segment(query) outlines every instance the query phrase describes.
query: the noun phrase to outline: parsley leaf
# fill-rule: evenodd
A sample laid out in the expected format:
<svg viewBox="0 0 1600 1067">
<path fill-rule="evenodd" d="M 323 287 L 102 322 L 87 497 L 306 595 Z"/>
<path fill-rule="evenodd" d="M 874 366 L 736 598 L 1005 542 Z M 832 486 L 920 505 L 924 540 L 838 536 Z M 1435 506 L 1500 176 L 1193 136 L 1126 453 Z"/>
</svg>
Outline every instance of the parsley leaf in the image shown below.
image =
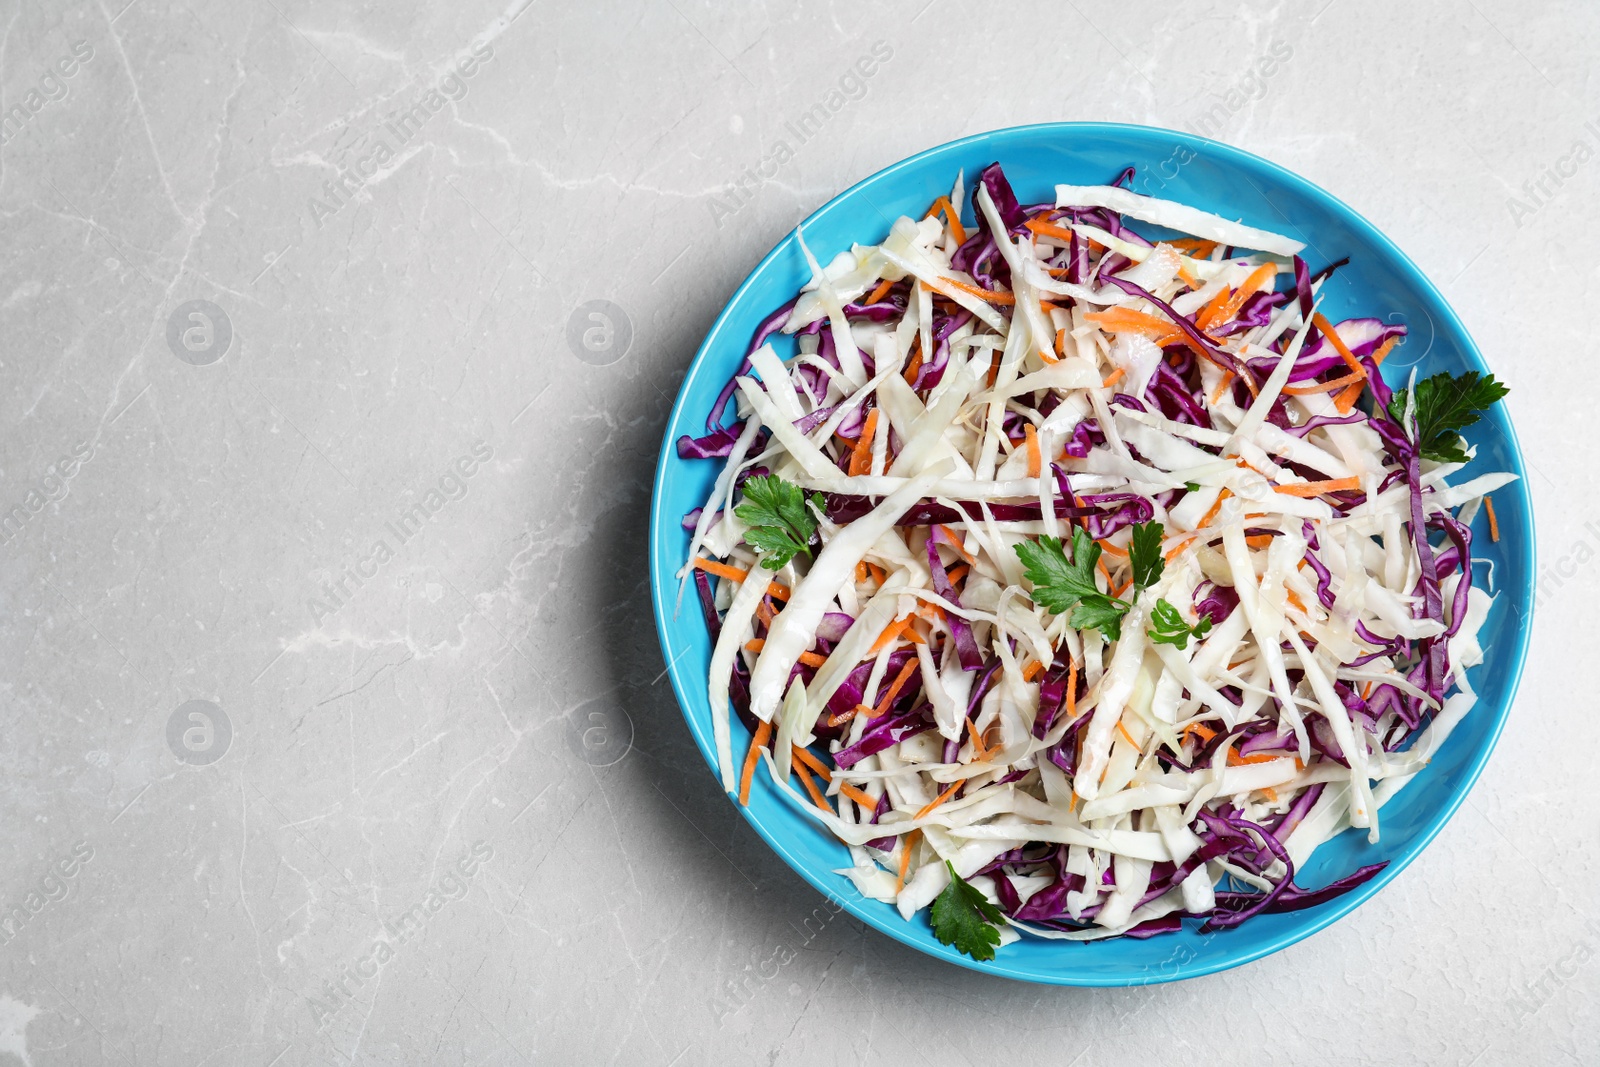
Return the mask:
<svg viewBox="0 0 1600 1067">
<path fill-rule="evenodd" d="M 1200 491 L 1201 487 L 1199 483 L 1192 481 L 1186 481 L 1185 486 L 1186 490 L 1190 492 L 1196 492 Z"/>
<path fill-rule="evenodd" d="M 1141 589 L 1154 586 L 1164 572 L 1165 562 L 1161 550 L 1164 530 L 1161 522 L 1152 521 L 1136 525 L 1132 529 L 1129 555 L 1135 586 Z"/>
<path fill-rule="evenodd" d="M 748 526 L 744 540 L 760 553 L 763 567 L 773 570 L 781 569 L 798 553 L 810 554 L 809 544 L 816 531 L 817 522 L 806 506 L 806 496 L 800 488 L 775 475 L 751 477 L 743 485 L 743 502 L 734 509 L 735 515 Z M 825 504 L 820 494 L 812 493 L 811 503 L 819 509 Z"/>
<path fill-rule="evenodd" d="M 1120 626 L 1122 618 L 1130 609 L 1130 604 L 1098 593 L 1095 597 L 1084 597 L 1074 609 L 1070 621 L 1074 629 L 1100 629 L 1109 640 L 1116 641 L 1121 637 Z"/>
<path fill-rule="evenodd" d="M 1483 376 L 1473 370 L 1459 375 L 1443 372 L 1416 383 L 1414 390 L 1415 440 L 1422 458 L 1444 462 L 1465 463 L 1469 458 L 1459 440 L 1459 431 L 1479 421 L 1479 413 L 1507 395 L 1508 389 L 1491 375 Z M 1392 420 L 1403 426 L 1410 391 L 1402 390 L 1393 395 L 1387 409 Z"/>
<path fill-rule="evenodd" d="M 1033 583 L 1033 600 L 1054 614 L 1062 614 L 1085 597 L 1105 597 L 1096 584 L 1095 566 L 1101 554 L 1101 548 L 1081 527 L 1073 529 L 1073 552 L 1069 561 L 1060 538 L 1047 536 L 1041 537 L 1038 542 L 1022 541 L 1013 547 L 1024 565 L 1026 577 Z"/>
<path fill-rule="evenodd" d="M 1005 922 L 1001 911 L 975 888 L 961 878 L 950 863 L 946 861 L 951 881 L 933 902 L 930 909 L 930 918 L 934 934 L 942 944 L 952 945 L 960 952 L 980 961 L 993 960 L 1000 937 L 999 926 Z"/>
<path fill-rule="evenodd" d="M 1151 625 L 1147 632 L 1151 642 L 1170 644 L 1184 650 L 1191 635 L 1198 640 L 1204 638 L 1211 629 L 1212 622 L 1209 614 L 1201 616 L 1193 626 L 1188 625 L 1177 608 L 1163 598 L 1158 599 L 1151 615 Z"/>
</svg>

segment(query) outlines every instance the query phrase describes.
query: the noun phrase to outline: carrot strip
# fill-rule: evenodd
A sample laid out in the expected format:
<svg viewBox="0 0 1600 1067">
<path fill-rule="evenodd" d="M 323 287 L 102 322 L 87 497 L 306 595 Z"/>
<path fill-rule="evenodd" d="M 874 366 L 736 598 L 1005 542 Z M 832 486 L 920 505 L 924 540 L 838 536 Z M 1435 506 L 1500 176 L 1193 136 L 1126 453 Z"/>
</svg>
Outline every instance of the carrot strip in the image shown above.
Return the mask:
<svg viewBox="0 0 1600 1067">
<path fill-rule="evenodd" d="M 1366 374 L 1365 368 L 1353 354 L 1334 328 L 1320 312 L 1313 315 L 1313 322 L 1335 349 L 1353 373 L 1365 378 Z"/>
<path fill-rule="evenodd" d="M 826 764 L 816 758 L 816 754 L 802 745 L 789 745 L 790 749 L 794 749 L 794 757 L 819 774 L 824 782 L 834 782 L 834 773 L 828 769 Z"/>
<path fill-rule="evenodd" d="M 975 758 L 980 762 L 987 761 L 989 750 L 980 733 L 971 719 L 966 719 L 966 725 L 967 731 L 971 738 Z"/>
<path fill-rule="evenodd" d="M 868 414 L 863 428 L 852 452 L 847 472 L 849 476 L 860 476 L 868 473 L 871 468 L 871 451 L 878 424 L 879 409 L 874 408 Z"/>
<path fill-rule="evenodd" d="M 802 784 L 813 801 L 818 807 L 830 814 L 834 814 L 833 808 L 827 802 L 819 790 L 814 780 L 803 765 L 796 763 L 792 763 L 792 767 L 798 774 Z"/>
<path fill-rule="evenodd" d="M 913 620 L 913 616 L 907 615 L 888 624 L 868 651 L 867 656 L 875 655 L 888 645 L 902 636 Z"/>
<path fill-rule="evenodd" d="M 906 368 L 903 373 L 903 377 L 907 384 L 914 386 L 923 364 L 923 358 L 919 336 L 914 339 L 909 355 Z"/>
<path fill-rule="evenodd" d="M 1286 395 L 1308 395 L 1335 391 L 1350 385 L 1362 383 L 1366 381 L 1365 375 L 1347 374 L 1327 382 L 1315 382 L 1308 384 L 1295 384 L 1285 385 L 1281 391 Z"/>
<path fill-rule="evenodd" d="M 1096 542 L 1102 549 L 1106 553 L 1114 557 L 1127 558 L 1128 552 L 1112 543 L 1108 540 L 1102 539 Z"/>
<path fill-rule="evenodd" d="M 1186 286 L 1192 290 L 1198 290 L 1204 287 L 1202 283 L 1188 270 L 1187 266 L 1180 261 L 1178 273 L 1179 278 L 1184 282 Z"/>
<path fill-rule="evenodd" d="M 1271 545 L 1272 539 L 1272 535 L 1268 534 L 1246 537 L 1245 540 L 1246 545 L 1251 548 L 1265 548 Z"/>
<path fill-rule="evenodd" d="M 868 562 L 867 565 L 869 572 L 880 587 L 886 582 L 887 574 L 885 570 L 879 565 Z"/>
<path fill-rule="evenodd" d="M 902 840 L 901 845 L 903 850 L 896 882 L 896 895 L 903 889 L 906 876 L 908 872 L 913 848 L 920 831 L 914 828 Z"/>
<path fill-rule="evenodd" d="M 913 819 L 920 819 L 925 817 L 951 797 L 965 784 L 965 780 L 961 780 L 954 783 L 945 790 L 934 800 L 917 812 Z"/>
<path fill-rule="evenodd" d="M 1227 765 L 1232 766 L 1248 765 L 1269 762 L 1283 757 L 1269 753 L 1257 753 L 1249 755 L 1240 755 L 1230 749 L 1227 755 Z"/>
<path fill-rule="evenodd" d="M 1129 732 L 1119 719 L 1116 725 L 1117 729 L 1128 742 L 1128 743 L 1136 748 L 1140 747 Z"/>
<path fill-rule="evenodd" d="M 1149 314 L 1126 308 L 1114 307 L 1103 311 L 1085 313 L 1084 319 L 1093 322 L 1107 332 L 1140 332 L 1161 336 L 1172 332 L 1173 324 Z"/>
<path fill-rule="evenodd" d="M 1491 540 L 1496 543 L 1500 540 L 1498 523 L 1496 514 L 1493 506 L 1491 497 L 1487 495 L 1484 498 L 1484 503 L 1490 530 Z"/>
<path fill-rule="evenodd" d="M 772 730 L 772 723 L 768 720 L 759 724 L 753 737 L 743 766 L 740 785 L 739 802 L 742 806 L 748 806 L 749 793 L 760 749 L 768 743 Z"/>
<path fill-rule="evenodd" d="M 1401 339 L 1399 336 L 1391 336 L 1373 353 L 1372 357 L 1375 365 L 1381 366 L 1384 360 Z"/>
<path fill-rule="evenodd" d="M 1348 414 L 1355 404 L 1366 387 L 1368 381 L 1364 378 L 1351 384 L 1335 398 L 1335 408 L 1342 414 Z"/>
<path fill-rule="evenodd" d="M 843 713 L 835 714 L 830 714 L 827 720 L 828 727 L 837 727 L 845 724 L 854 719 L 862 706 L 860 705 Z"/>
<path fill-rule="evenodd" d="M 950 277 L 941 277 L 938 282 L 988 302 L 1001 305 L 1015 305 L 1015 295 L 1010 292 L 994 291 L 986 290 Z"/>
<path fill-rule="evenodd" d="M 1023 680 L 1029 682 L 1033 681 L 1044 668 L 1044 664 L 1034 659 L 1021 671 Z"/>
<path fill-rule="evenodd" d="M 816 652 L 807 651 L 801 653 L 797 660 L 802 664 L 814 667 L 822 667 L 827 658 Z M 742 646 L 747 650 L 758 654 L 764 649 L 765 638 L 753 638 Z"/>
<path fill-rule="evenodd" d="M 1361 485 L 1359 477 L 1352 476 L 1347 478 L 1305 482 L 1274 486 L 1275 491 L 1284 495 L 1302 498 L 1310 498 L 1333 492 L 1360 490 Z"/>
<path fill-rule="evenodd" d="M 892 287 L 893 283 L 887 279 L 883 279 L 880 283 L 867 297 L 864 303 L 870 305 L 878 303 L 889 291 Z"/>
<path fill-rule="evenodd" d="M 970 564 L 976 564 L 976 557 L 964 545 L 963 541 L 948 525 L 939 524 L 938 528 L 942 531 L 951 544 Z"/>
<path fill-rule="evenodd" d="M 951 568 L 947 573 L 947 579 L 953 585 L 957 584 L 968 572 L 969 568 L 967 564 L 963 563 Z"/>
<path fill-rule="evenodd" d="M 869 812 L 875 810 L 877 801 L 862 790 L 855 786 L 841 781 L 839 785 L 840 793 L 855 802 L 864 810 Z"/>
<path fill-rule="evenodd" d="M 1217 388 L 1208 399 L 1210 404 L 1214 406 L 1218 403 L 1226 390 L 1230 387 L 1237 376 L 1231 371 L 1224 371 L 1223 376 Z"/>
<path fill-rule="evenodd" d="M 942 196 L 934 201 L 925 218 L 929 218 L 943 212 L 951 233 L 958 245 L 965 243 L 967 238 L 958 213 L 947 196 Z"/>
<path fill-rule="evenodd" d="M 1188 725 L 1181 734 L 1185 741 L 1191 732 L 1198 733 L 1201 735 L 1203 741 L 1208 742 L 1216 736 L 1216 731 L 1202 723 L 1196 722 Z"/>
<path fill-rule="evenodd" d="M 1182 552 L 1195 539 L 1193 535 L 1182 538 L 1176 546 L 1164 554 L 1164 561 L 1170 564 L 1174 558 Z"/>
<path fill-rule="evenodd" d="M 1275 790 L 1270 787 L 1264 787 L 1260 790 L 1267 798 L 1270 803 L 1278 803 L 1278 796 Z"/>
<path fill-rule="evenodd" d="M 1230 490 L 1224 487 L 1219 493 L 1215 502 L 1198 524 L 1197 529 L 1206 527 L 1216 516 L 1220 510 L 1221 505 L 1231 494 Z"/>
<path fill-rule="evenodd" d="M 1230 322 L 1238 313 L 1247 299 L 1265 287 L 1277 272 L 1276 264 L 1266 263 L 1254 270 L 1221 308 L 1219 324 Z"/>
<path fill-rule="evenodd" d="M 1106 388 L 1112 387 L 1124 377 L 1126 373 L 1125 367 L 1117 367 L 1112 373 L 1103 380 L 1102 386 Z"/>
<path fill-rule="evenodd" d="M 869 717 L 875 719 L 887 713 L 889 707 L 897 697 L 912 673 L 919 668 L 920 659 L 915 656 L 908 659 L 896 676 L 890 688 L 883 695 Z"/>
<path fill-rule="evenodd" d="M 1066 700 L 1069 722 L 1076 718 L 1076 689 L 1078 673 L 1078 662 L 1074 659 L 1070 660 L 1069 673 L 1066 695 Z"/>
<path fill-rule="evenodd" d="M 696 568 L 729 580 L 742 582 L 748 577 L 749 571 L 747 570 L 701 557 L 696 557 L 691 564 Z M 775 599 L 787 601 L 790 595 L 789 587 L 771 581 L 767 593 Z"/>
<path fill-rule="evenodd" d="M 1065 358 L 1064 345 L 1067 329 L 1063 328 L 1057 331 L 1055 341 L 1056 354 L 1058 358 Z"/>
<path fill-rule="evenodd" d="M 1067 228 L 1045 221 L 1034 219 L 1026 222 L 1026 227 L 1036 235 L 1049 237 L 1070 243 L 1074 233 Z"/>
<path fill-rule="evenodd" d="M 1035 428 L 1031 423 L 1024 423 L 1024 429 L 1029 465 L 1029 478 L 1038 478 L 1042 467 L 1042 456 Z"/>
</svg>

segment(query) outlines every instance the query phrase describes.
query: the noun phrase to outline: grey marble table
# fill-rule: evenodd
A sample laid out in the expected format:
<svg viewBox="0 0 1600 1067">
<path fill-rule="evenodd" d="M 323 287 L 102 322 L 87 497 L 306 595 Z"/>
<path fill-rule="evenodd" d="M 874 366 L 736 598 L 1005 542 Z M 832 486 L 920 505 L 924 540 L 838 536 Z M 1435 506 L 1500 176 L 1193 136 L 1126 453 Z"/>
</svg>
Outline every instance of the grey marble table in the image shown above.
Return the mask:
<svg viewBox="0 0 1600 1067">
<path fill-rule="evenodd" d="M 1593 299 L 1600 239 L 1600 10 L 1583 3 L 1196 3 L 716 5 L 700 0 L 607 5 L 272 0 L 5 1 L 0 7 L 0 637 L 4 836 L 0 851 L 0 1064 L 995 1064 L 1599 1063 L 1597 701 L 1591 681 L 1600 525 Z M 916 150 L 984 129 L 1055 119 L 1109 119 L 1191 129 L 1268 156 L 1328 188 L 1386 229 L 1446 291 L 1511 389 L 1540 518 L 1541 606 L 1528 674 L 1496 759 L 1437 844 L 1377 898 L 1326 932 L 1249 968 L 1173 986 L 1103 991 L 1035 988 L 952 969 L 838 915 L 758 841 L 715 788 L 665 685 L 644 576 L 644 521 L 656 451 L 676 385 L 722 302 L 774 241 L 839 189 Z M 614 328 L 584 337 L 596 300 Z M 820 101 L 828 120 L 793 125 Z"/>
</svg>

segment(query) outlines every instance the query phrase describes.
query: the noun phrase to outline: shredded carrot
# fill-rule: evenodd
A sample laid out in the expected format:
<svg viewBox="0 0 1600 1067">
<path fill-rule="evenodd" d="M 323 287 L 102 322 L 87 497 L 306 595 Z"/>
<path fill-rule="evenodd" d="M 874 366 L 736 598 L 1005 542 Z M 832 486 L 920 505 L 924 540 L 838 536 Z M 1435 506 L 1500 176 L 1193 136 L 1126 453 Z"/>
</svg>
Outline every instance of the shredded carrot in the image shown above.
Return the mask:
<svg viewBox="0 0 1600 1067">
<path fill-rule="evenodd" d="M 1367 380 L 1364 378 L 1352 383 L 1335 398 L 1335 406 L 1337 411 L 1342 414 L 1348 414 L 1352 409 L 1367 385 Z"/>
<path fill-rule="evenodd" d="M 996 350 L 992 356 L 990 365 L 986 379 L 986 388 L 992 389 L 996 383 L 1003 354 L 1001 350 Z"/>
<path fill-rule="evenodd" d="M 965 784 L 965 780 L 961 780 L 954 783 L 946 789 L 935 799 L 917 812 L 913 819 L 922 819 L 942 804 L 952 796 Z"/>
<path fill-rule="evenodd" d="M 1101 539 L 1096 542 L 1102 549 L 1106 553 L 1114 557 L 1127 558 L 1128 552 L 1105 539 Z"/>
<path fill-rule="evenodd" d="M 942 212 L 944 214 L 952 236 L 958 245 L 965 243 L 967 238 L 964 228 L 960 221 L 959 214 L 947 196 L 941 196 L 933 204 L 925 217 L 932 217 Z"/>
<path fill-rule="evenodd" d="M 1084 318 L 1088 321 L 1093 322 L 1107 332 L 1138 332 L 1158 336 L 1170 333 L 1173 329 L 1172 324 L 1149 314 L 1126 308 L 1113 307 L 1103 311 L 1085 313 Z"/>
<path fill-rule="evenodd" d="M 816 652 L 807 651 L 801 653 L 798 659 L 800 663 L 808 666 L 821 667 L 826 661 L 826 657 Z M 764 638 L 754 638 L 744 644 L 746 650 L 756 653 L 763 651 L 765 642 Z"/>
<path fill-rule="evenodd" d="M 1321 333 L 1325 336 L 1353 373 L 1365 378 L 1366 374 L 1365 368 L 1353 354 L 1335 329 L 1320 312 L 1313 315 L 1313 321 Z"/>
<path fill-rule="evenodd" d="M 1226 760 L 1229 766 L 1237 766 L 1270 762 L 1283 757 L 1270 753 L 1257 753 L 1249 755 L 1241 755 L 1229 749 Z"/>
<path fill-rule="evenodd" d="M 1251 548 L 1265 548 L 1271 545 L 1272 539 L 1272 535 L 1268 534 L 1250 536 L 1245 538 L 1246 545 Z"/>
<path fill-rule="evenodd" d="M 1305 613 L 1307 609 L 1293 590 L 1285 590 L 1286 600 L 1301 613 Z"/>
<path fill-rule="evenodd" d="M 1252 272 L 1222 307 L 1220 315 L 1219 324 L 1230 322 L 1238 313 L 1247 299 L 1262 289 L 1270 282 L 1277 272 L 1277 264 L 1265 263 Z"/>
<path fill-rule="evenodd" d="M 1185 742 L 1191 732 L 1200 734 L 1204 742 L 1210 742 L 1216 735 L 1216 731 L 1202 723 L 1197 722 L 1187 725 L 1181 735 Z"/>
<path fill-rule="evenodd" d="M 1128 742 L 1131 745 L 1138 749 L 1138 744 L 1120 720 L 1116 724 L 1117 729 Z"/>
<path fill-rule="evenodd" d="M 1110 388 L 1118 382 L 1125 376 L 1126 372 L 1125 368 L 1121 367 L 1117 367 L 1112 373 L 1103 380 L 1102 386 L 1106 388 Z"/>
<path fill-rule="evenodd" d="M 875 655 L 888 645 L 902 636 L 904 632 L 910 625 L 913 618 L 910 614 L 888 624 L 868 651 L 867 656 Z"/>
<path fill-rule="evenodd" d="M 1327 493 L 1359 490 L 1361 486 L 1359 477 L 1352 476 L 1347 478 L 1295 483 L 1274 486 L 1275 491 L 1284 495 L 1305 498 L 1311 498 Z"/>
<path fill-rule="evenodd" d="M 913 847 L 921 831 L 914 829 L 902 839 L 901 845 L 903 850 L 896 882 L 896 895 L 904 888 L 905 879 L 909 869 Z"/>
<path fill-rule="evenodd" d="M 1225 371 L 1216 389 L 1209 398 L 1209 402 L 1214 406 L 1219 402 L 1223 394 L 1232 384 L 1237 376 L 1231 371 Z"/>
<path fill-rule="evenodd" d="M 938 527 L 956 550 L 971 564 L 976 564 L 976 557 L 964 546 L 963 539 L 956 534 L 948 525 L 939 524 Z"/>
<path fill-rule="evenodd" d="M 1002 305 L 1015 305 L 1015 296 L 1012 292 L 986 290 L 974 285 L 949 277 L 940 277 L 939 283 L 953 288 L 991 303 Z"/>
<path fill-rule="evenodd" d="M 1024 423 L 1024 431 L 1029 463 L 1029 477 L 1034 478 L 1039 477 L 1042 466 L 1042 456 L 1035 428 L 1031 423 Z"/>
<path fill-rule="evenodd" d="M 852 800 L 864 810 L 869 812 L 875 810 L 877 801 L 868 794 L 854 785 L 840 781 L 839 786 L 840 793 Z"/>
<path fill-rule="evenodd" d="M 1078 674 L 1078 662 L 1074 659 L 1070 661 L 1068 682 L 1066 692 L 1066 702 L 1069 721 L 1076 719 L 1076 690 Z"/>
<path fill-rule="evenodd" d="M 867 581 L 869 576 L 865 569 L 865 560 L 858 560 L 855 569 L 855 579 L 856 583 L 861 584 Z"/>
<path fill-rule="evenodd" d="M 742 770 L 739 797 L 739 802 L 743 807 L 748 805 L 749 793 L 760 749 L 768 743 L 772 730 L 772 723 L 768 720 L 759 724 L 753 737 Z"/>
<path fill-rule="evenodd" d="M 885 570 L 879 565 L 868 562 L 867 567 L 869 572 L 875 581 L 881 586 L 886 582 L 887 574 Z"/>
<path fill-rule="evenodd" d="M 867 415 L 863 428 L 852 452 L 847 473 L 851 476 L 860 476 L 870 472 L 872 459 L 872 447 L 878 424 L 879 409 L 873 408 Z"/>
<path fill-rule="evenodd" d="M 797 745 L 792 745 L 792 754 L 794 759 L 804 764 L 813 770 L 825 781 L 831 782 L 832 775 L 828 768 L 807 748 Z"/>
<path fill-rule="evenodd" d="M 1186 265 L 1180 261 L 1178 271 L 1178 275 L 1188 288 L 1192 290 L 1198 290 L 1204 287 L 1202 284 L 1188 269 Z"/>
<path fill-rule="evenodd" d="M 1330 392 L 1341 389 L 1354 384 L 1362 384 L 1366 380 L 1364 376 L 1351 373 L 1327 382 L 1312 382 L 1308 384 L 1293 384 L 1285 385 L 1281 391 L 1286 395 L 1309 395 Z"/>
<path fill-rule="evenodd" d="M 1026 227 L 1036 235 L 1049 237 L 1070 243 L 1074 233 L 1067 228 L 1042 220 L 1034 219 L 1027 222 Z"/>
<path fill-rule="evenodd" d="M 1263 787 L 1261 791 L 1271 803 L 1278 803 L 1278 796 L 1275 790 L 1270 787 Z"/>
<path fill-rule="evenodd" d="M 950 569 L 947 573 L 947 579 L 953 585 L 957 584 L 968 572 L 969 568 L 967 564 L 961 563 Z"/>
<path fill-rule="evenodd" d="M 819 790 L 813 778 L 803 765 L 799 763 L 791 763 L 792 768 L 797 772 L 802 784 L 813 801 L 822 810 L 834 815 L 834 809 L 828 803 Z"/>
<path fill-rule="evenodd" d="M 1384 360 L 1401 339 L 1401 336 L 1391 336 L 1371 355 L 1375 365 L 1381 366 Z"/>
<path fill-rule="evenodd" d="M 1484 500 L 1485 509 L 1488 520 L 1491 537 L 1492 541 L 1497 543 L 1500 539 L 1497 517 L 1490 496 L 1485 495 Z"/>
<path fill-rule="evenodd" d="M 693 566 L 708 573 L 734 581 L 743 582 L 748 576 L 748 570 L 700 557 L 693 559 Z M 775 582 L 770 582 L 767 594 L 775 599 L 787 601 L 790 595 L 790 588 Z"/>
<path fill-rule="evenodd" d="M 923 364 L 923 358 L 919 334 L 913 341 L 906 368 L 903 373 L 903 377 L 907 384 L 914 386 Z"/>
<path fill-rule="evenodd" d="M 880 283 L 867 297 L 864 303 L 870 305 L 878 303 L 889 291 L 892 287 L 893 283 L 887 279 L 883 279 Z"/>
<path fill-rule="evenodd" d="M 1021 672 L 1024 681 L 1031 682 L 1044 669 L 1044 665 L 1040 661 L 1034 660 L 1027 664 Z"/>
<path fill-rule="evenodd" d="M 966 719 L 966 725 L 967 731 L 970 736 L 975 757 L 979 762 L 987 761 L 989 750 L 980 733 L 971 719 Z"/>
<path fill-rule="evenodd" d="M 1216 516 L 1220 510 L 1221 505 L 1231 494 L 1228 488 L 1224 487 L 1219 493 L 1215 502 L 1198 524 L 1197 529 L 1206 527 Z"/>
<path fill-rule="evenodd" d="M 767 598 L 763 598 L 758 604 L 756 610 L 756 616 L 761 622 L 770 626 L 775 616 L 775 614 L 767 602 Z"/>
<path fill-rule="evenodd" d="M 1164 558 L 1165 562 L 1169 563 L 1186 548 L 1195 539 L 1193 535 L 1182 538 L 1176 546 L 1165 553 Z"/>
<path fill-rule="evenodd" d="M 919 657 L 914 656 L 908 659 L 896 676 L 890 687 L 883 695 L 876 706 L 868 717 L 874 719 L 886 714 L 890 706 L 897 697 L 912 673 L 919 668 Z"/>
<path fill-rule="evenodd" d="M 1056 355 L 1060 358 L 1065 358 L 1064 345 L 1067 330 L 1063 328 L 1057 331 L 1055 342 Z"/>
<path fill-rule="evenodd" d="M 1219 322 L 1222 311 L 1231 298 L 1232 291 L 1224 286 L 1207 304 L 1195 318 L 1196 325 L 1203 331 L 1207 330 Z"/>
<path fill-rule="evenodd" d="M 828 727 L 837 727 L 845 724 L 854 719 L 863 706 L 859 705 L 843 713 L 834 714 L 830 714 L 827 720 Z"/>
</svg>

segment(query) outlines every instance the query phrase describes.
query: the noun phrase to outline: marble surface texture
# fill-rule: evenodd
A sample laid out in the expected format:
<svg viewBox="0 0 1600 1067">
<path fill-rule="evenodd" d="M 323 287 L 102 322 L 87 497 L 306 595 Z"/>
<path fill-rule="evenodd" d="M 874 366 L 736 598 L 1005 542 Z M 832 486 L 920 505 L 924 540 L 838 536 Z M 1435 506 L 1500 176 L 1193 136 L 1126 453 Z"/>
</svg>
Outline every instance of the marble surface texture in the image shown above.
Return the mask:
<svg viewBox="0 0 1600 1067">
<path fill-rule="evenodd" d="M 726 4 L 673 0 L 604 5 L 440 0 L 3 0 L 0 4 L 0 663 L 0 915 L 0 1065 L 560 1064 L 1061 1064 L 1600 1064 L 1600 813 L 1593 766 L 1600 707 L 1582 672 L 1593 662 L 1600 528 L 1593 309 L 1600 235 L 1600 9 L 1586 3 L 1382 2 Z M 928 960 L 843 915 L 807 926 L 822 899 L 764 847 L 717 791 L 666 687 L 645 585 L 644 522 L 658 443 L 679 379 L 722 303 L 776 239 L 841 188 L 917 150 L 984 129 L 1063 118 L 1129 121 L 1205 132 L 1285 164 L 1352 204 L 1395 238 L 1444 289 L 1505 381 L 1532 472 L 1544 583 L 1531 660 L 1509 728 L 1483 780 L 1435 844 L 1372 903 L 1309 941 L 1235 972 L 1154 989 L 1060 990 L 994 980 Z M 775 174 L 750 178 L 792 117 L 826 95 L 877 41 L 893 55 Z M 577 340 L 590 301 L 608 301 L 619 329 L 607 347 Z M 1259 56 L 1288 53 L 1267 78 L 1251 73 Z"/>
</svg>

